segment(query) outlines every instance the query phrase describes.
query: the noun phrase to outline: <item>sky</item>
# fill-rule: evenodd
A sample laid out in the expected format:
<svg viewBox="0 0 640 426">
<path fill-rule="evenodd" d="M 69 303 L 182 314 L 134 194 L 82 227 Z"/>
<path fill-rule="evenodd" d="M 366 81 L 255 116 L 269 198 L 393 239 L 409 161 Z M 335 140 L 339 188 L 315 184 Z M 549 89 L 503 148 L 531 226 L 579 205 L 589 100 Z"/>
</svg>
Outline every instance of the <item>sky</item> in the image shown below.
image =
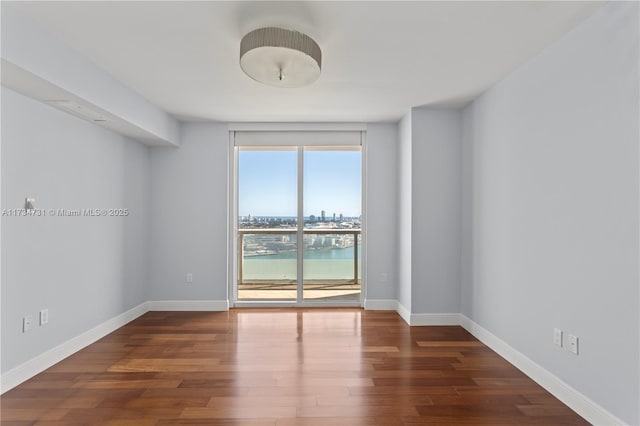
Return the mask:
<svg viewBox="0 0 640 426">
<path fill-rule="evenodd" d="M 297 150 L 239 150 L 238 183 L 239 216 L 296 216 L 297 210 Z M 330 219 L 335 212 L 337 217 L 342 213 L 346 217 L 357 217 L 361 215 L 361 151 L 338 151 L 315 150 L 304 152 L 304 192 L 303 209 L 305 218 L 311 215 L 319 217 L 323 209 Z"/>
</svg>

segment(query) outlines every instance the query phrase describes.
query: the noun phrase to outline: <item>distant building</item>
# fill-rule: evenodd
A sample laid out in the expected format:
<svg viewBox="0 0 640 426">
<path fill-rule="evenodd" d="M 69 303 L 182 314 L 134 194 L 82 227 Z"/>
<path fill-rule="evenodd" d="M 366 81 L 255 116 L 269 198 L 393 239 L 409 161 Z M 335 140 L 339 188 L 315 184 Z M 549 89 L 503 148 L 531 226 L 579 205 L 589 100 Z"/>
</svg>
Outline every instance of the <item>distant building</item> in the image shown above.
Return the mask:
<svg viewBox="0 0 640 426">
<path fill-rule="evenodd" d="M 336 214 L 334 211 L 332 220 L 335 222 L 336 220 Z"/>
<path fill-rule="evenodd" d="M 343 215 L 342 212 L 339 216 L 339 219 L 341 223 L 343 220 Z"/>
<path fill-rule="evenodd" d="M 326 221 L 325 220 L 325 211 L 323 210 L 322 209 L 321 214 L 322 222 Z"/>
<path fill-rule="evenodd" d="M 316 220 L 316 219 L 315 215 L 310 215 L 309 219 L 311 222 L 315 222 Z"/>
</svg>

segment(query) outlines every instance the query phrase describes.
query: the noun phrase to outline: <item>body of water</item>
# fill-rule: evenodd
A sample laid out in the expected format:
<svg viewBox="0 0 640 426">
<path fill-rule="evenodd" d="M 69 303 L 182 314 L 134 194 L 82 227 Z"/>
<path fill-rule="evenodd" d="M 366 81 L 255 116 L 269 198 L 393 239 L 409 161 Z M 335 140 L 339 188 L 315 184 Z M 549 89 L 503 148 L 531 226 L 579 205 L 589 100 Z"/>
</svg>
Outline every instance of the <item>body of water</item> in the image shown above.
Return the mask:
<svg viewBox="0 0 640 426">
<path fill-rule="evenodd" d="M 303 269 L 305 279 L 311 279 L 344 280 L 353 279 L 354 271 L 353 259 L 354 255 L 354 247 L 338 249 L 314 250 L 305 250 Z M 243 265 L 243 281 L 262 280 L 296 280 L 297 276 L 296 264 L 298 259 L 295 251 L 269 255 L 244 257 Z M 361 258 L 359 249 L 358 255 L 359 277 L 361 277 Z"/>
<path fill-rule="evenodd" d="M 304 250 L 304 258 L 309 260 L 320 259 L 346 259 L 353 260 L 354 250 L 353 246 L 346 248 L 325 249 L 315 250 Z M 298 254 L 294 251 L 275 254 L 252 256 L 245 257 L 245 261 L 248 259 L 296 259 Z"/>
</svg>

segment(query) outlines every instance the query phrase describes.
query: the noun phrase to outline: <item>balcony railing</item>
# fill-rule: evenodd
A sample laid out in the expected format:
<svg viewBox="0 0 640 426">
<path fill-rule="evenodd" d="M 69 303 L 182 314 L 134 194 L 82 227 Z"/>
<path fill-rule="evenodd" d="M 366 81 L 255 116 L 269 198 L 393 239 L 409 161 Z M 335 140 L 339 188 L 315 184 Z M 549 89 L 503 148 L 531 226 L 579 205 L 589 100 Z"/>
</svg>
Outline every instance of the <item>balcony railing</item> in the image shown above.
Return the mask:
<svg viewBox="0 0 640 426">
<path fill-rule="evenodd" d="M 257 229 L 238 229 L 238 286 L 244 288 L 248 285 L 269 283 L 283 285 L 287 284 L 295 285 L 297 281 L 297 252 L 298 246 L 296 229 Z M 332 284 L 334 289 L 340 285 L 349 286 L 352 292 L 355 284 L 359 290 L 360 275 L 359 248 L 361 229 L 338 229 L 317 228 L 319 229 L 303 229 L 303 271 L 305 287 L 309 284 Z"/>
</svg>

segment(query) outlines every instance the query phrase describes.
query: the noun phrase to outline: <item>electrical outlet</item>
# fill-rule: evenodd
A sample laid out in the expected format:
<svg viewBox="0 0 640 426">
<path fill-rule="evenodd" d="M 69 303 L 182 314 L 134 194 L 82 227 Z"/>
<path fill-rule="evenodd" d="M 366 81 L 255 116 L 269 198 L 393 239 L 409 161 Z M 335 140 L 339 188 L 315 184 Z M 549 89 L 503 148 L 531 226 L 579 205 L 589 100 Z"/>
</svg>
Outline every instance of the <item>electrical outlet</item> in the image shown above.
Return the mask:
<svg viewBox="0 0 640 426">
<path fill-rule="evenodd" d="M 30 315 L 26 315 L 28 316 L 23 317 L 23 333 L 28 331 L 32 329 L 33 323 L 33 317 Z"/>
<path fill-rule="evenodd" d="M 47 324 L 49 321 L 49 316 L 48 309 L 41 309 L 39 313 L 40 324 L 41 326 Z"/>
<path fill-rule="evenodd" d="M 191 273 L 187 273 L 186 276 L 186 283 L 192 283 L 193 281 L 193 274 Z"/>
<path fill-rule="evenodd" d="M 569 335 L 568 338 L 568 347 L 569 351 L 577 355 L 579 354 L 579 339 L 578 337 L 573 335 Z"/>
<path fill-rule="evenodd" d="M 554 344 L 561 347 L 563 346 L 563 342 L 562 339 L 563 333 L 561 329 L 555 328 L 554 329 L 554 333 L 553 340 Z"/>
</svg>

